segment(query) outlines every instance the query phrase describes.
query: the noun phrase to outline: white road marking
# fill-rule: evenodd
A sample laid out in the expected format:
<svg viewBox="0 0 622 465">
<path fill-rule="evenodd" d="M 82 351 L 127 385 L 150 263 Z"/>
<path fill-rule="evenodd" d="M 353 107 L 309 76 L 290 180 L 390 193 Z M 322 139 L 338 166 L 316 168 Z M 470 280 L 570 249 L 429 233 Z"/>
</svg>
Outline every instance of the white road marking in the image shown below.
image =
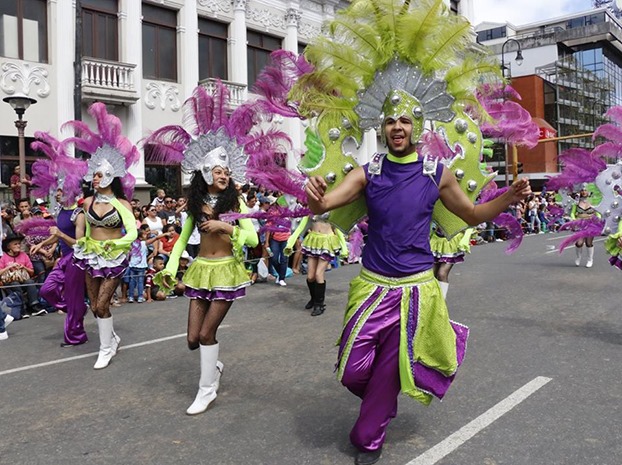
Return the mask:
<svg viewBox="0 0 622 465">
<path fill-rule="evenodd" d="M 67 362 L 73 361 L 98 355 L 98 352 L 91 352 L 93 353 L 84 354 L 72 357 L 64 358 L 47 362 L 20 367 L 3 371 L 0 372 L 0 376 L 44 367 L 51 366 Z M 124 352 L 130 349 L 158 343 L 187 336 L 185 333 L 175 335 L 151 340 L 128 345 L 121 345 L 119 351 Z M 229 327 L 229 325 L 223 325 L 218 328 L 223 329 Z"/>
<path fill-rule="evenodd" d="M 433 465 L 459 447 L 479 432 L 507 413 L 553 379 L 545 377 L 537 377 L 485 412 L 454 433 L 413 460 L 405 465 Z"/>
</svg>

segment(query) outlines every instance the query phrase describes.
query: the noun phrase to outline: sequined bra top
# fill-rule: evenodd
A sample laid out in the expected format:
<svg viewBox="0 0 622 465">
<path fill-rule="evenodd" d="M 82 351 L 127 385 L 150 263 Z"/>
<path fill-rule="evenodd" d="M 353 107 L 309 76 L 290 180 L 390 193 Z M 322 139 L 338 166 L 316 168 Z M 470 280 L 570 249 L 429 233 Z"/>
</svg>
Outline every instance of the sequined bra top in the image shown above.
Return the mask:
<svg viewBox="0 0 622 465">
<path fill-rule="evenodd" d="M 592 216 L 596 214 L 596 211 L 594 207 L 590 205 L 589 207 L 585 208 L 581 207 L 578 203 L 576 206 L 576 211 L 575 215 L 578 216 Z"/>
<path fill-rule="evenodd" d="M 106 213 L 101 217 L 94 211 L 92 203 L 86 214 L 86 218 L 91 227 L 99 227 L 103 228 L 116 229 L 121 228 L 123 224 L 119 212 L 114 208 Z"/>
</svg>

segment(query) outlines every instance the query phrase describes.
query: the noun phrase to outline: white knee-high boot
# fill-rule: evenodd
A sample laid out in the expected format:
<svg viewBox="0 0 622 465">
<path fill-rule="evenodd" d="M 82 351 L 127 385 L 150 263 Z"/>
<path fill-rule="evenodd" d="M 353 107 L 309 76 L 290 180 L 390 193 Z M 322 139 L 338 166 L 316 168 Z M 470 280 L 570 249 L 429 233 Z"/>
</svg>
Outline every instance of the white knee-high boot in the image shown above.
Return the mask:
<svg viewBox="0 0 622 465">
<path fill-rule="evenodd" d="M 587 249 L 587 261 L 585 266 L 588 268 L 590 268 L 593 266 L 594 248 L 595 247 L 586 247 Z"/>
<path fill-rule="evenodd" d="M 218 361 L 219 347 L 219 343 L 212 345 L 200 345 L 200 360 L 201 372 L 199 384 L 199 389 L 195 399 L 191 406 L 185 411 L 189 415 L 195 415 L 205 412 L 210 404 L 214 401 L 217 396 L 217 391 L 219 387 L 220 376 L 223 369 L 223 364 Z"/>
<path fill-rule="evenodd" d="M 113 356 L 116 355 L 116 348 L 118 345 L 113 330 L 113 317 L 108 318 L 97 318 L 98 329 L 99 331 L 100 345 L 98 358 L 94 366 L 94 369 L 102 369 L 108 366 Z M 115 347 L 113 351 L 113 339 L 115 342 Z"/>
<path fill-rule="evenodd" d="M 576 255 L 575 265 L 580 267 L 580 263 L 581 261 L 583 248 L 581 247 L 575 247 Z"/>
<path fill-rule="evenodd" d="M 441 291 L 443 297 L 445 300 L 447 295 L 449 284 L 450 283 L 446 282 L 438 281 Z"/>
</svg>

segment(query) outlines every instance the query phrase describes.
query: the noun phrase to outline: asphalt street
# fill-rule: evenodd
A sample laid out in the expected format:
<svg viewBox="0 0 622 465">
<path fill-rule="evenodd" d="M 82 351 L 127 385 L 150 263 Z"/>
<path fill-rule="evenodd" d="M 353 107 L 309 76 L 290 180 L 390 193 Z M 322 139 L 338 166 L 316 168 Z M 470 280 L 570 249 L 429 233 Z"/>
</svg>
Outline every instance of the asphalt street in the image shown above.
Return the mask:
<svg viewBox="0 0 622 465">
<path fill-rule="evenodd" d="M 291 278 L 286 289 L 265 282 L 251 287 L 245 299 L 235 302 L 218 334 L 225 367 L 217 400 L 206 413 L 191 418 L 184 413 L 196 394 L 199 372 L 198 353 L 186 349 L 185 334 L 188 300 L 182 298 L 151 304 L 128 304 L 113 310 L 116 330 L 122 338 L 121 351 L 106 370 L 93 370 L 99 343 L 95 321 L 89 314 L 86 323 L 91 342 L 79 347 L 61 348 L 63 316 L 55 314 L 12 323 L 9 340 L 0 342 L 0 465 L 181 464 L 303 464 L 336 465 L 353 464 L 354 452 L 347 435 L 358 413 L 359 401 L 335 380 L 336 346 L 350 279 L 358 273 L 359 265 L 351 265 L 328 272 L 327 313 L 313 319 L 303 307 L 308 299 L 304 275 Z M 520 249 L 513 255 L 504 254 L 505 242 L 474 247 L 464 264 L 457 265 L 451 273 L 448 302 L 452 318 L 472 328 L 466 359 L 445 399 L 426 407 L 401 396 L 398 417 L 391 423 L 380 465 L 518 465 L 561 464 L 618 465 L 622 456 L 622 387 L 619 379 L 622 366 L 621 272 L 609 266 L 599 238 L 594 268 L 575 267 L 573 249 L 561 255 L 553 250 L 562 236 L 547 234 L 526 237 Z"/>
</svg>

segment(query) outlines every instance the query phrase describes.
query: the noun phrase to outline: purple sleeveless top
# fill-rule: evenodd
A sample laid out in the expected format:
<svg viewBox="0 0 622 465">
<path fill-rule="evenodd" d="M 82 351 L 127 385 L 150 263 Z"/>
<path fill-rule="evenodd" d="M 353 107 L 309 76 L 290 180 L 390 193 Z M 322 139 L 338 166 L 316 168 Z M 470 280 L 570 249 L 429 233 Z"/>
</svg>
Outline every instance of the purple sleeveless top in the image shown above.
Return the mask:
<svg viewBox="0 0 622 465">
<path fill-rule="evenodd" d="M 423 161 L 401 164 L 393 162 L 384 157 L 380 175 L 369 175 L 369 163 L 364 166 L 367 182 L 365 194 L 369 220 L 368 239 L 363 251 L 362 262 L 364 267 L 376 273 L 389 277 L 402 277 L 428 270 L 433 266 L 434 260 L 431 252 L 429 239 L 432 213 L 434 205 L 439 197 L 439 190 L 437 186 L 440 182 L 443 169 L 443 165 L 439 163 L 434 178 L 437 184 L 427 175 L 423 174 Z"/>
<path fill-rule="evenodd" d="M 56 221 L 58 229 L 65 234 L 75 239 L 75 223 L 74 225 L 75 218 L 82 210 L 81 208 L 69 209 L 62 208 L 59 212 Z M 65 256 L 73 252 L 73 248 L 65 243 L 62 239 L 60 242 L 61 255 Z"/>
</svg>

